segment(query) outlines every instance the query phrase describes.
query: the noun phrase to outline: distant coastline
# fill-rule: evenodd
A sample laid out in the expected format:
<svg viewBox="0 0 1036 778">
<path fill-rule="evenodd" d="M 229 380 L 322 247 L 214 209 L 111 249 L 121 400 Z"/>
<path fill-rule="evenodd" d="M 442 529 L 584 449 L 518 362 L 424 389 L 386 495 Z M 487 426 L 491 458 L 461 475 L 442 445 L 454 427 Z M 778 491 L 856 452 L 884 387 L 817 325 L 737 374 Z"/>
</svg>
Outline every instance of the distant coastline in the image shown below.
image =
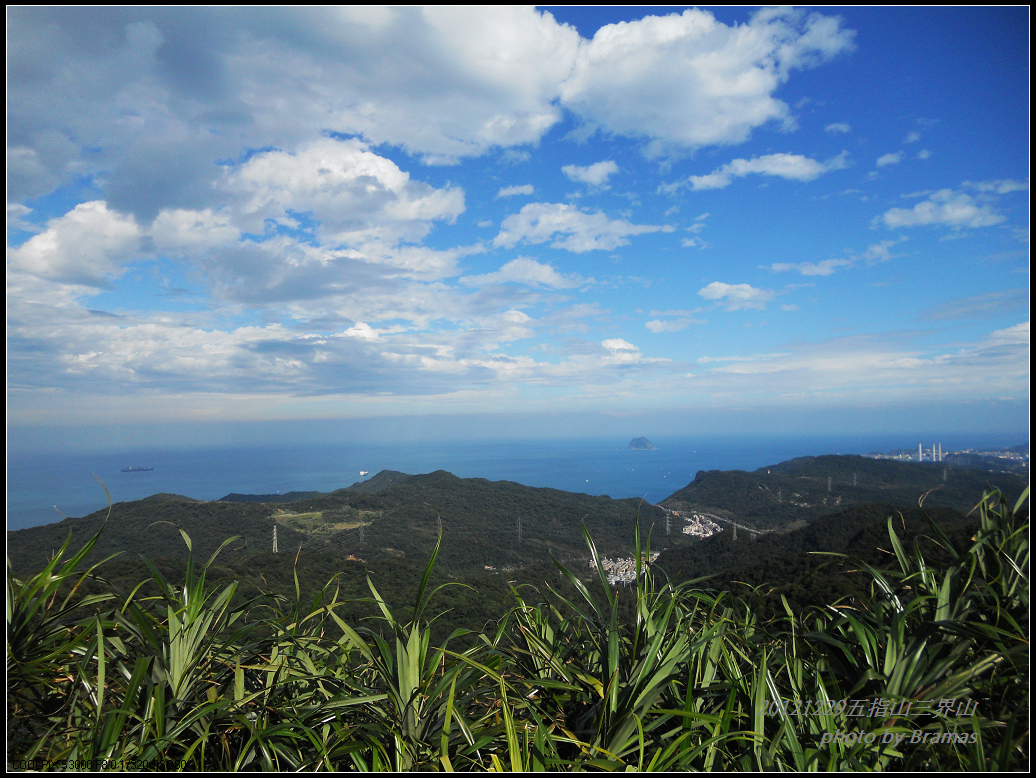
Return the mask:
<svg viewBox="0 0 1036 778">
<path fill-rule="evenodd" d="M 632 455 L 626 439 L 596 437 L 454 443 L 428 442 L 381 444 L 366 441 L 314 445 L 292 444 L 246 445 L 185 449 L 118 449 L 101 453 L 8 451 L 8 529 L 16 529 L 59 521 L 65 516 L 83 516 L 107 506 L 106 496 L 94 474 L 110 489 L 113 502 L 137 500 L 162 491 L 213 501 L 229 493 L 262 494 L 317 491 L 326 493 L 353 484 L 361 470 L 424 473 L 445 469 L 460 476 L 513 481 L 527 485 L 622 498 L 637 497 L 656 503 L 688 483 L 699 470 L 751 470 L 802 456 L 836 453 L 868 454 L 916 445 L 917 436 L 900 434 L 837 435 L 682 435 L 651 435 L 656 448 L 650 455 Z M 1026 438 L 1024 433 L 1004 439 L 946 433 L 942 437 L 944 451 L 1005 449 Z M 120 471 L 128 461 L 147 462 L 154 470 L 122 476 Z"/>
</svg>

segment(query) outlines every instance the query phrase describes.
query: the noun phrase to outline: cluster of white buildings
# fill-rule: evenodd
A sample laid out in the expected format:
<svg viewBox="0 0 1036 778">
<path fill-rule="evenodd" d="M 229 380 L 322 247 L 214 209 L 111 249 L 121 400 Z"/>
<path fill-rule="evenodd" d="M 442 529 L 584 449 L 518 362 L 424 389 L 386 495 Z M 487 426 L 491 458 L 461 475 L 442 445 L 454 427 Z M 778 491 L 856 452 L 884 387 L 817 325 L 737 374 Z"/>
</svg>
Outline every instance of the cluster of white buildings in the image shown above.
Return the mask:
<svg viewBox="0 0 1036 778">
<path fill-rule="evenodd" d="M 607 581 L 611 585 L 618 583 L 629 584 L 636 580 L 636 563 L 633 557 L 611 559 L 604 556 L 601 560 L 601 566 L 605 572 Z M 648 564 L 655 561 L 660 554 L 654 551 L 647 560 Z M 590 569 L 595 567 L 592 558 L 589 563 Z"/>
<path fill-rule="evenodd" d="M 707 515 L 698 513 L 693 513 L 688 517 L 684 517 L 685 524 L 681 532 L 702 539 L 709 537 L 723 530 L 719 525 L 710 519 Z M 674 512 L 674 516 L 680 516 L 679 512 Z"/>
</svg>

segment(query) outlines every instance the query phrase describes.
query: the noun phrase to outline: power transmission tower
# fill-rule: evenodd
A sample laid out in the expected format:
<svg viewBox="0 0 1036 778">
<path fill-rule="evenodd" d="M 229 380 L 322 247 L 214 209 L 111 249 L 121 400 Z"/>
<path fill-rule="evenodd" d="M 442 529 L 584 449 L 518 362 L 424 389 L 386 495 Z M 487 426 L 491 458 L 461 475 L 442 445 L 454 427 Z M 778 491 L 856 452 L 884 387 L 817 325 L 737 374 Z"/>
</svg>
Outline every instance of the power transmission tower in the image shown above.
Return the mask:
<svg viewBox="0 0 1036 778">
<path fill-rule="evenodd" d="M 277 555 L 278 551 L 277 524 L 274 525 L 273 532 L 273 539 L 272 552 Z"/>
<path fill-rule="evenodd" d="M 520 515 L 516 514 L 516 521 L 517 543 L 518 547 L 520 548 L 522 544 L 522 519 Z"/>
<path fill-rule="evenodd" d="M 362 546 L 364 543 L 364 524 L 362 518 L 361 518 L 359 526 L 359 544 Z"/>
<path fill-rule="evenodd" d="M 832 490 L 832 478 L 830 475 L 828 478 L 828 490 L 829 494 Z"/>
<path fill-rule="evenodd" d="M 667 510 L 666 515 L 666 534 L 669 535 L 670 533 L 671 515 Z"/>
</svg>

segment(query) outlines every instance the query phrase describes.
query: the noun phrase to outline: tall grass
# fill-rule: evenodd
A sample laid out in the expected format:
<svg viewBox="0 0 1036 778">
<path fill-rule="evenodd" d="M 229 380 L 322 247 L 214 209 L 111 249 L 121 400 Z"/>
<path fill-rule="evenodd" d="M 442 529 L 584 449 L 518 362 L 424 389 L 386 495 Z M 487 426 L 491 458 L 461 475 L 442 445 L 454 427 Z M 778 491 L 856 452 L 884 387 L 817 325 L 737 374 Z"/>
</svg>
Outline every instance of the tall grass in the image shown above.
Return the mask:
<svg viewBox="0 0 1036 778">
<path fill-rule="evenodd" d="M 460 634 L 433 646 L 429 614 L 436 590 L 428 586 L 438 543 L 406 617 L 393 610 L 371 581 L 367 584 L 380 621 L 361 625 L 345 621 L 335 580 L 311 601 L 303 601 L 296 576 L 294 599 L 264 593 L 244 602 L 234 582 L 212 583 L 209 573 L 220 550 L 199 565 L 185 533 L 188 555 L 182 586 L 173 584 L 149 561 L 150 578 L 132 591 L 83 596 L 81 583 L 103 567 L 80 568 L 98 537 L 70 556 L 67 542 L 41 573 L 22 581 L 7 573 L 8 766 L 54 769 L 110 763 L 127 768 L 211 770 L 736 770 L 1019 769 L 1028 760 L 1028 492 L 1013 507 L 991 492 L 977 505 L 978 532 L 960 548 L 935 524 L 907 548 L 890 516 L 887 533 L 895 564 L 886 570 L 848 559 L 871 580 L 871 597 L 807 610 L 764 620 L 745 599 L 690 583 L 673 586 L 640 562 L 650 550 L 635 527 L 636 584 L 623 588 L 608 585 L 591 537 L 583 531 L 600 580 L 591 586 L 559 563 L 560 586 L 514 591 L 514 608 L 492 631 L 466 634 L 465 649 L 452 648 Z"/>
</svg>

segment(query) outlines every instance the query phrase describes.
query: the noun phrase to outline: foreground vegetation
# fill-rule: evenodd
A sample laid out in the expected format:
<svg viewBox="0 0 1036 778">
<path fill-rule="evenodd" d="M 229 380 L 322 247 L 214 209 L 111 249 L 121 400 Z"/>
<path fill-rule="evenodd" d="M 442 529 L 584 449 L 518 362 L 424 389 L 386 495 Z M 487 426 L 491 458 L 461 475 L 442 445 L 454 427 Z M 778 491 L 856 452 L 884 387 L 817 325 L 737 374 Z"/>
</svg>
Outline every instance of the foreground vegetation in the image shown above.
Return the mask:
<svg viewBox="0 0 1036 778">
<path fill-rule="evenodd" d="M 199 565 L 183 532 L 189 555 L 180 587 L 149 561 L 150 580 L 130 589 L 97 585 L 105 564 L 85 565 L 99 534 L 73 555 L 67 542 L 41 573 L 17 579 L 7 570 L 8 767 L 44 769 L 97 768 L 221 770 L 483 770 L 664 769 L 700 770 L 1021 769 L 1028 763 L 1028 491 L 1012 507 L 990 492 L 978 505 L 975 535 L 957 544 L 934 522 L 911 543 L 903 544 L 894 515 L 886 523 L 890 569 L 859 561 L 870 582 L 868 596 L 809 609 L 760 614 L 750 597 L 661 581 L 646 567 L 634 587 L 614 591 L 603 577 L 592 586 L 560 564 L 557 585 L 514 590 L 511 611 L 489 630 L 432 641 L 437 545 L 405 617 L 370 580 L 368 599 L 381 613 L 377 621 L 348 621 L 335 579 L 313 600 L 295 596 L 240 597 L 237 581 L 211 581 L 218 551 Z"/>
</svg>

